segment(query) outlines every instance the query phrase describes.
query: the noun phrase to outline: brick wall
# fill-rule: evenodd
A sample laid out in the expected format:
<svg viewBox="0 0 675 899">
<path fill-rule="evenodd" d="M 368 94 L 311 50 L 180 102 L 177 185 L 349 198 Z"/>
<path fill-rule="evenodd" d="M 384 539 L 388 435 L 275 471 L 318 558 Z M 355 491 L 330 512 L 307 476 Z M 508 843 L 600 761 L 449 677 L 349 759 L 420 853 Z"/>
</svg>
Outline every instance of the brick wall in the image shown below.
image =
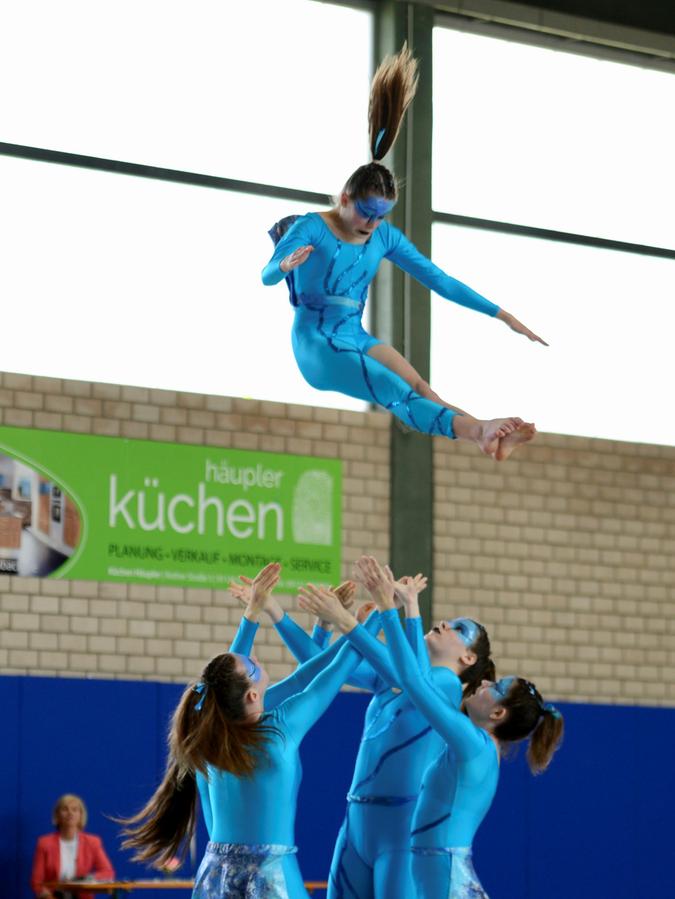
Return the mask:
<svg viewBox="0 0 675 899">
<path fill-rule="evenodd" d="M 446 617 L 462 612 L 487 624 L 500 673 L 523 673 L 547 694 L 569 700 L 665 705 L 675 704 L 675 448 L 540 434 L 535 442 L 502 465 L 491 464 L 467 447 L 436 440 L 434 451 L 435 477 L 435 616 Z"/>
<path fill-rule="evenodd" d="M 667 705 L 675 702 L 675 449 L 541 434 L 535 443 L 498 466 L 470 447 L 438 438 L 434 440 L 435 492 L 435 618 L 472 614 L 488 626 L 501 673 L 525 673 L 550 697 L 569 700 Z M 389 416 L 118 386 L 5 374 L 0 375 L 0 424 L 145 439 L 343 458 L 344 463 L 343 554 L 345 577 L 358 554 L 368 550 L 386 559 L 389 533 Z M 204 661 L 231 638 L 240 614 L 234 600 L 222 591 L 0 576 L 0 673 L 180 680 L 194 676 Z M 275 679 L 290 671 L 291 659 L 270 627 L 263 628 L 256 647 Z M 289 608 L 293 598 L 281 597 Z"/>
</svg>

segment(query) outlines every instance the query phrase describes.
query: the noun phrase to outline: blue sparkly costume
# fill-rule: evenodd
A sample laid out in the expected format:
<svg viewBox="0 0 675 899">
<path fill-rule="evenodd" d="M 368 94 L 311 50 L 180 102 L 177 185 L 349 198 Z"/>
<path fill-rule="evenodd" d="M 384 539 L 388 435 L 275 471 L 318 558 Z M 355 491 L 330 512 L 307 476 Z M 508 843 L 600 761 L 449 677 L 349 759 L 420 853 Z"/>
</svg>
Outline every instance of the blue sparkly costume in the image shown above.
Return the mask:
<svg viewBox="0 0 675 899">
<path fill-rule="evenodd" d="M 383 221 L 365 244 L 345 243 L 336 237 L 318 212 L 298 217 L 281 238 L 285 219 L 270 231 L 273 240 L 278 241 L 274 254 L 262 273 L 263 284 L 272 285 L 286 277 L 295 311 L 292 338 L 293 351 L 301 373 L 311 386 L 323 390 L 334 390 L 385 407 L 416 431 L 455 437 L 452 422 L 454 412 L 416 393 L 404 379 L 367 353 L 380 342 L 364 330 L 361 321 L 368 288 L 383 258 L 388 259 L 427 287 L 445 298 L 494 317 L 500 309 L 465 285 L 449 276 L 420 253 L 399 229 Z M 315 248 L 304 263 L 286 275 L 280 269 L 280 261 L 303 245 L 311 245 Z"/>
<path fill-rule="evenodd" d="M 487 899 L 476 876 L 471 862 L 471 847 L 474 836 L 495 795 L 499 774 L 499 759 L 497 747 L 486 731 L 475 726 L 468 717 L 449 704 L 426 673 L 419 666 L 403 635 L 396 610 L 382 612 L 381 617 L 394 666 L 406 694 L 445 744 L 443 750 L 426 771 L 412 821 L 411 836 L 412 870 L 417 896 L 426 899 Z M 360 652 L 365 653 L 364 647 L 354 642 Z"/>
<path fill-rule="evenodd" d="M 348 800 L 346 815 L 336 843 L 329 879 L 328 899 L 392 899 L 415 896 L 415 889 L 410 880 L 411 856 L 409 851 L 411 823 L 425 769 L 444 749 L 444 741 L 429 725 L 404 693 L 396 693 L 390 688 L 399 684 L 385 646 L 372 635 L 381 625 L 373 614 L 364 627 L 358 626 L 349 636 L 350 641 L 372 664 L 362 663 L 349 681 L 375 693 L 368 707 Z M 406 619 L 406 629 L 412 654 L 443 698 L 443 703 L 460 706 L 462 691 L 458 678 L 447 668 L 431 668 L 422 630 L 421 618 Z M 312 651 L 306 634 L 286 616 L 277 627 L 289 647 L 301 659 Z M 331 648 L 340 648 L 340 639 Z"/>
<path fill-rule="evenodd" d="M 361 657 L 346 643 L 328 664 L 320 653 L 284 680 L 269 687 L 265 695 L 265 723 L 275 729 L 267 745 L 267 760 L 262 760 L 251 777 L 239 777 L 209 765 L 207 778 L 197 772 L 197 786 L 210 840 L 195 880 L 193 899 L 297 899 L 308 897 L 295 855 L 294 831 L 297 794 L 301 778 L 299 746 L 309 729 L 325 711 Z M 245 654 L 249 653 L 257 625 L 243 619 L 231 650 Z"/>
</svg>

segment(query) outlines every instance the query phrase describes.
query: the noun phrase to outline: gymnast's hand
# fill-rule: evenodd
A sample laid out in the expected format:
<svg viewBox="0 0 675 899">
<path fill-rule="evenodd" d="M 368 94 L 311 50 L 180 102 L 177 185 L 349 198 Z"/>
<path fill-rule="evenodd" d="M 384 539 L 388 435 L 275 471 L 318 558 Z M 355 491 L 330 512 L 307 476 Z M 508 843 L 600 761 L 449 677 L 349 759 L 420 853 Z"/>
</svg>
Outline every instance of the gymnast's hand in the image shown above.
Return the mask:
<svg viewBox="0 0 675 899">
<path fill-rule="evenodd" d="M 375 603 L 372 601 L 366 601 L 360 605 L 356 613 L 356 618 L 360 624 L 364 624 L 367 619 L 373 611 L 377 608 Z"/>
<path fill-rule="evenodd" d="M 306 245 L 300 247 L 280 262 L 280 268 L 282 272 L 286 273 L 296 268 L 305 262 L 314 249 L 313 245 Z"/>
<path fill-rule="evenodd" d="M 331 587 L 331 589 L 339 599 L 345 609 L 349 609 L 354 604 L 356 589 L 356 584 L 349 580 L 342 583 L 337 587 Z M 332 631 L 333 627 L 332 621 L 322 619 L 321 617 L 317 617 L 317 623 L 324 631 Z"/>
<path fill-rule="evenodd" d="M 504 322 L 509 327 L 517 333 L 524 335 L 533 342 L 538 342 L 545 346 L 550 346 L 544 340 L 529 329 L 510 313 L 500 309 L 496 317 Z"/>
<path fill-rule="evenodd" d="M 380 611 L 396 608 L 395 597 L 394 580 L 391 571 L 387 566 L 384 570 L 374 557 L 364 555 L 357 561 L 356 566 L 362 581 Z"/>
<path fill-rule="evenodd" d="M 357 586 L 355 582 L 350 580 L 347 580 L 332 590 L 340 601 L 345 609 L 350 609 L 354 603 Z"/>
<path fill-rule="evenodd" d="M 308 583 L 305 587 L 300 588 L 298 599 L 301 608 L 314 614 L 324 621 L 329 622 L 340 629 L 345 634 L 356 626 L 357 622 L 353 615 L 343 605 L 334 591 Z"/>
<path fill-rule="evenodd" d="M 271 598 L 271 592 L 279 582 L 282 566 L 278 563 L 269 563 L 256 576 L 253 580 L 245 576 L 240 576 L 241 584 L 230 584 L 230 591 L 239 601 L 247 603 L 244 615 L 248 620 L 256 622 L 259 618 L 260 612 L 264 610 L 268 612 L 273 620 L 278 620 L 274 613 L 284 616 L 277 602 Z"/>
<path fill-rule="evenodd" d="M 400 601 L 405 608 L 406 617 L 410 618 L 415 617 L 419 617 L 419 610 L 418 595 L 426 589 L 428 580 L 427 577 L 419 573 L 414 577 L 404 576 L 398 580 L 394 580 L 393 575 L 389 566 L 385 566 L 385 572 L 390 576 L 394 583 L 394 590 L 396 600 Z"/>
</svg>

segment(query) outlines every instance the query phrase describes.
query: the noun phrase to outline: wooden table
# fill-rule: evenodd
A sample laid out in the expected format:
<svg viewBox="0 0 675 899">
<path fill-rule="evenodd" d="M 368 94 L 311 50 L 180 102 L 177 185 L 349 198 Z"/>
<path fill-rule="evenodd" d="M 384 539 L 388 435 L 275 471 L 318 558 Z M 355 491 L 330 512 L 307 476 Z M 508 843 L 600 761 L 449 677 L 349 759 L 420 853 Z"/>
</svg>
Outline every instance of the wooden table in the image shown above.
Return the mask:
<svg viewBox="0 0 675 899">
<path fill-rule="evenodd" d="M 51 882 L 44 884 L 48 889 L 55 890 L 67 891 L 76 896 L 81 893 L 108 894 L 115 899 L 123 899 L 124 895 L 136 890 L 187 889 L 192 890 L 195 881 L 188 879 L 179 879 L 158 878 L 154 879 L 131 881 L 69 881 Z M 305 882 L 306 890 L 312 895 L 316 889 L 327 889 L 327 883 L 320 881 Z"/>
<path fill-rule="evenodd" d="M 152 879 L 131 881 L 63 881 L 46 883 L 45 886 L 51 890 L 67 891 L 76 896 L 82 893 L 106 894 L 110 895 L 115 899 L 123 899 L 124 895 L 136 890 L 146 890 L 177 889 L 192 890 L 194 883 L 192 879 L 180 879 L 156 878 Z"/>
</svg>

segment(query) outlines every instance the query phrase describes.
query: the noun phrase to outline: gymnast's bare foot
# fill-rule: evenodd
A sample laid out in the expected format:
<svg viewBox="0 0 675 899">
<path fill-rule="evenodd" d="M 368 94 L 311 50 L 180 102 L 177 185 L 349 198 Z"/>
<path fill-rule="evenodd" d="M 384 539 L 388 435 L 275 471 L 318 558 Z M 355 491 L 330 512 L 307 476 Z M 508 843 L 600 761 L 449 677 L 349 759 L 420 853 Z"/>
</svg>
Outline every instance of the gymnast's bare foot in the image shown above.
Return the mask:
<svg viewBox="0 0 675 899">
<path fill-rule="evenodd" d="M 500 439 L 498 445 L 494 458 L 498 461 L 502 461 L 506 460 L 517 446 L 530 440 L 536 435 L 536 429 L 534 423 L 527 423 L 523 422 L 519 427 Z"/>
<path fill-rule="evenodd" d="M 453 427 L 456 438 L 471 440 L 476 443 L 482 452 L 497 459 L 502 442 L 517 432 L 525 424 L 522 419 L 516 417 L 488 420 L 479 420 L 467 415 L 457 414 L 453 420 Z M 506 452 L 505 459 L 512 452 L 514 447 L 510 449 L 508 443 L 505 448 Z M 531 439 L 532 435 L 525 439 Z"/>
</svg>

